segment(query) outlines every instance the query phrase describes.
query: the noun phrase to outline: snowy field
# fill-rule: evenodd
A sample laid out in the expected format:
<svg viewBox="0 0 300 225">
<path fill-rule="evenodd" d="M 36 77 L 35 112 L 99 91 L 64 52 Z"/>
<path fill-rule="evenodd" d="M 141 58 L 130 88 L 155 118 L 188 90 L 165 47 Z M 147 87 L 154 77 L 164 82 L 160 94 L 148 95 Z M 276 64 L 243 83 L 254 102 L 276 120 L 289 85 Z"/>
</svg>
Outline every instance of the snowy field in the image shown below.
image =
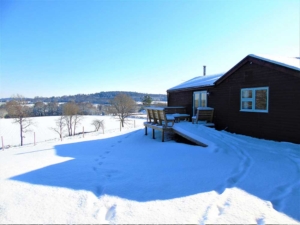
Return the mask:
<svg viewBox="0 0 300 225">
<path fill-rule="evenodd" d="M 56 132 L 51 129 L 56 127 L 56 120 L 59 119 L 59 116 L 54 116 L 50 117 L 34 117 L 30 118 L 33 124 L 29 127 L 29 131 L 23 134 L 24 145 L 34 144 L 34 139 L 38 143 L 48 141 L 56 141 L 60 140 L 59 136 Z M 76 133 L 85 133 L 85 138 L 86 136 L 103 134 L 103 130 L 101 129 L 95 134 L 95 128 L 92 124 L 92 121 L 96 119 L 98 120 L 102 120 L 104 125 L 104 133 L 109 133 L 116 132 L 120 131 L 120 124 L 116 117 L 108 116 L 83 116 L 80 122 L 76 128 Z M 0 119 L 0 138 L 2 136 L 5 147 L 16 146 L 20 145 L 20 131 L 19 124 L 14 123 L 14 119 Z M 133 128 L 138 127 L 143 127 L 144 120 L 140 119 L 143 117 L 146 118 L 146 115 L 137 115 L 132 118 L 127 118 L 125 126 L 121 130 Z M 83 138 L 83 135 L 78 135 L 75 137 L 64 137 L 70 139 L 74 139 Z M 68 136 L 66 131 L 64 136 Z M 0 148 L 2 147 L 2 143 L 0 143 Z"/>
<path fill-rule="evenodd" d="M 49 127 L 52 123 L 49 118 L 39 118 L 35 132 L 42 136 L 35 146 L 29 143 L 22 147 L 19 146 L 18 130 L 14 131 L 12 123 L 0 119 L 1 137 L 9 132 L 18 139 L 10 148 L 0 152 L 0 223 L 85 223 L 132 224 L 136 223 L 201 224 L 233 223 L 260 224 L 300 224 L 300 145 L 289 143 L 262 140 L 215 130 L 198 125 L 183 122 L 176 124 L 201 132 L 209 147 L 205 148 L 176 142 L 171 140 L 161 143 L 158 131 L 156 140 L 152 140 L 151 135 L 145 136 L 141 120 L 137 119 L 135 128 L 132 123 L 120 132 L 119 123 L 110 117 L 103 117 L 106 127 L 105 134 L 98 132 L 89 133 L 84 138 L 80 135 L 60 141 L 55 133 L 47 129 L 39 132 L 42 126 Z M 85 118 L 85 130 L 94 130 L 89 125 L 89 118 Z"/>
</svg>

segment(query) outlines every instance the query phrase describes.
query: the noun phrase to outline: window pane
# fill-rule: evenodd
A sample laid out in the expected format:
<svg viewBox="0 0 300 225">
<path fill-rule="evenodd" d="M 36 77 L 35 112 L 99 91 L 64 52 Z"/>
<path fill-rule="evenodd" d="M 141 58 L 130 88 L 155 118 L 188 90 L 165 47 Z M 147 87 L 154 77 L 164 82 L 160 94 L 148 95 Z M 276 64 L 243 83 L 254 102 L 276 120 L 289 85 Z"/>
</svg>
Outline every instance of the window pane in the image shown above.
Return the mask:
<svg viewBox="0 0 300 225">
<path fill-rule="evenodd" d="M 243 101 L 242 104 L 242 109 L 252 109 L 252 101 Z"/>
<path fill-rule="evenodd" d="M 199 107 L 199 99 L 200 97 L 198 93 L 197 92 L 194 96 L 194 104 L 195 108 Z"/>
<path fill-rule="evenodd" d="M 206 92 L 202 92 L 201 94 L 201 98 L 199 99 L 201 99 L 200 106 L 202 107 L 206 107 L 207 103 L 206 105 L 207 97 L 207 96 Z"/>
<path fill-rule="evenodd" d="M 196 115 L 197 108 L 201 105 L 199 105 L 200 99 L 200 94 L 198 93 L 194 93 L 194 105 L 193 103 L 194 107 L 194 110 L 193 115 Z"/>
<path fill-rule="evenodd" d="M 199 92 L 194 92 L 193 103 L 194 110 L 193 115 L 196 115 L 197 109 L 199 107 L 206 107 L 207 105 L 207 91 L 197 91 Z"/>
<path fill-rule="evenodd" d="M 255 109 L 260 110 L 266 110 L 267 108 L 267 90 L 256 90 L 255 95 Z"/>
<path fill-rule="evenodd" d="M 252 98 L 252 90 L 243 90 L 242 93 L 242 98 Z"/>
</svg>

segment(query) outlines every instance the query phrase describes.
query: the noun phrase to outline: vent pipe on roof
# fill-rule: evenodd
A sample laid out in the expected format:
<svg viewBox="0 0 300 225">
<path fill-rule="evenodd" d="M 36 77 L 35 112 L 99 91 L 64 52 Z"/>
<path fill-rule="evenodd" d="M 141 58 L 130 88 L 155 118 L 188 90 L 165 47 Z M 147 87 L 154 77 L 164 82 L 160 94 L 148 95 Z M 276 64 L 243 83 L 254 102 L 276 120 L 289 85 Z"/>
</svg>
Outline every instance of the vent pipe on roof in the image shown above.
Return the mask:
<svg viewBox="0 0 300 225">
<path fill-rule="evenodd" d="M 206 66 L 204 64 L 203 69 L 203 76 L 207 75 L 206 74 Z"/>
</svg>

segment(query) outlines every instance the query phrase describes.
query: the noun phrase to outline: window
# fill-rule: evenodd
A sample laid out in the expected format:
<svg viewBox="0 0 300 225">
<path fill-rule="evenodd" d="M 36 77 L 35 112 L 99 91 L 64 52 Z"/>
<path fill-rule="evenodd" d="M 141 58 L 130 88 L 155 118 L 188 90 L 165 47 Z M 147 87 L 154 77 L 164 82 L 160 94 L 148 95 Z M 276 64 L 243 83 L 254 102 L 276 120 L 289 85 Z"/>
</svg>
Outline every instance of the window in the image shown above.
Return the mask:
<svg viewBox="0 0 300 225">
<path fill-rule="evenodd" d="M 193 99 L 193 116 L 195 116 L 197 111 L 197 108 L 200 107 L 207 107 L 207 91 L 201 91 L 197 92 L 194 92 Z"/>
<path fill-rule="evenodd" d="M 240 107 L 241 111 L 250 112 L 268 112 L 268 94 L 269 90 L 268 87 L 261 87 L 259 88 L 247 88 L 241 89 L 241 105 Z"/>
</svg>

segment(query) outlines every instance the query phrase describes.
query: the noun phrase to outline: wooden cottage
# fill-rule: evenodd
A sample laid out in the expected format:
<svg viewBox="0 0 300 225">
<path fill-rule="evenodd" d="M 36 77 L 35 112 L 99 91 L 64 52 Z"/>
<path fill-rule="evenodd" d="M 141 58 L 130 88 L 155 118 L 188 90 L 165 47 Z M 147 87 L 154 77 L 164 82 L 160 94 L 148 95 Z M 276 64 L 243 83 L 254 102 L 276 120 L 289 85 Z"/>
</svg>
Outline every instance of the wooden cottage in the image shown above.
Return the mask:
<svg viewBox="0 0 300 225">
<path fill-rule="evenodd" d="M 192 116 L 196 115 L 196 111 L 198 107 L 205 107 L 209 106 L 208 99 L 210 99 L 210 93 L 214 87 L 214 82 L 216 81 L 224 75 L 224 72 L 219 74 L 212 75 L 206 76 L 199 76 L 185 82 L 167 90 L 167 99 L 169 107 L 174 106 L 182 106 L 186 107 L 186 112 Z"/>
<path fill-rule="evenodd" d="M 300 143 L 300 58 L 287 58 L 279 57 L 275 58 L 255 55 L 248 55 L 226 73 L 210 76 L 197 77 L 189 81 L 167 90 L 168 98 L 168 106 L 183 106 L 187 107 L 187 112 L 194 116 L 196 112 L 195 109 L 199 106 L 205 106 L 214 108 L 214 121 L 216 129 L 222 130 L 224 129 L 231 132 L 266 139 L 291 142 Z"/>
</svg>

